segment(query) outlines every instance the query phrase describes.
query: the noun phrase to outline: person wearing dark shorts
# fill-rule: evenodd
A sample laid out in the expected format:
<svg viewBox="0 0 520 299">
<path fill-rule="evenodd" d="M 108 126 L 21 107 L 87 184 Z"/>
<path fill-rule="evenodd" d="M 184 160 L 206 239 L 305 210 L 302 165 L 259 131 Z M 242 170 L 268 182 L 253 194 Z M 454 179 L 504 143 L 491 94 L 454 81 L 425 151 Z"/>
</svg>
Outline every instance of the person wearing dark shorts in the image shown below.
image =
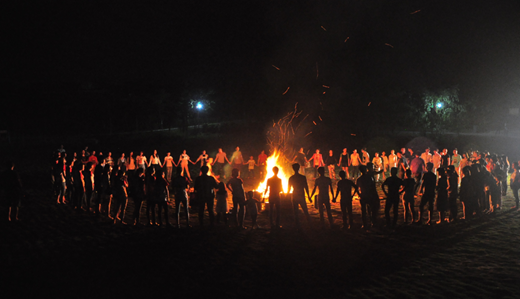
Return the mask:
<svg viewBox="0 0 520 299">
<path fill-rule="evenodd" d="M 349 167 L 350 157 L 347 151 L 347 148 L 344 148 L 343 151 L 340 156 L 338 166 L 346 173 L 346 177 L 348 180 L 349 176 Z"/>
<path fill-rule="evenodd" d="M 309 194 L 309 190 L 307 180 L 305 176 L 299 173 L 300 167 L 299 163 L 292 164 L 294 175 L 289 178 L 288 185 L 288 191 L 290 194 L 291 188 L 293 189 L 292 198 L 293 206 L 295 217 L 296 226 L 300 229 L 299 216 L 299 207 L 300 205 L 309 225 L 311 222 L 310 217 L 305 200 L 305 194 L 312 204 L 312 200 Z"/>
<path fill-rule="evenodd" d="M 422 183 L 419 194 L 422 194 L 420 205 L 419 214 L 419 222 L 422 222 L 423 216 L 424 206 L 428 203 L 428 211 L 429 211 L 427 224 L 430 225 L 433 212 L 435 197 L 435 192 L 437 180 L 437 176 L 432 172 L 433 167 L 433 163 L 429 162 L 426 167 L 427 171 L 423 176 Z"/>
<path fill-rule="evenodd" d="M 347 229 L 351 228 L 353 224 L 352 205 L 353 196 L 357 193 L 357 185 L 349 179 L 346 179 L 346 171 L 342 170 L 338 173 L 341 179 L 337 184 L 336 195 L 334 196 L 333 203 L 335 203 L 337 198 L 340 193 L 341 197 L 340 205 L 342 213 L 343 223 L 343 228 Z M 348 224 L 346 223 L 348 219 Z"/>
<path fill-rule="evenodd" d="M 404 189 L 404 183 L 401 179 L 397 177 L 398 168 L 391 168 L 391 176 L 385 180 L 381 187 L 386 197 L 385 211 L 385 215 L 386 223 L 388 227 L 395 228 L 397 223 L 398 214 L 398 210 L 400 195 Z M 393 221 L 391 221 L 390 216 L 390 211 L 393 207 Z"/>
</svg>

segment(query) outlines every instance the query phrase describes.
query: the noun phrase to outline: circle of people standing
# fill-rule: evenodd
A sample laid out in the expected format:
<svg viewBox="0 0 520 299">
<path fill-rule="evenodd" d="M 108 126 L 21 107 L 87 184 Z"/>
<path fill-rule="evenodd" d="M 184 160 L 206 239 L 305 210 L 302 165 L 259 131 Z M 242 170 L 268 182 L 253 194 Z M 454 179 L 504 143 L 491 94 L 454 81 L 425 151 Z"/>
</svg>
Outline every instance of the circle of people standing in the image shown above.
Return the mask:
<svg viewBox="0 0 520 299">
<path fill-rule="evenodd" d="M 263 180 L 267 173 L 266 164 L 267 156 L 263 150 L 255 161 L 252 155 L 246 162 L 237 146 L 230 159 L 220 147 L 215 157 L 210 157 L 204 150 L 194 162 L 184 149 L 177 162 L 169 152 L 161 160 L 156 150 L 148 159 L 142 151 L 136 157 L 132 151 L 115 159 L 109 151 L 107 155 L 86 149 L 69 157 L 63 146 L 55 152 L 52 164 L 52 174 L 54 190 L 58 204 L 70 204 L 74 210 L 108 216 L 115 223 L 119 222 L 140 225 L 143 212 L 147 224 L 171 226 L 169 218 L 169 204 L 175 207 L 176 225 L 181 228 L 181 215 L 185 217 L 186 227 L 190 227 L 190 207 L 198 212 L 200 226 L 204 226 L 205 211 L 211 225 L 230 222 L 243 229 L 246 210 L 252 221 L 252 228 L 259 228 L 256 220 L 261 203 L 268 203 L 270 227 L 274 229 L 281 228 L 282 201 L 291 201 L 296 227 L 301 228 L 299 217 L 301 209 L 309 225 L 312 225 L 306 200 L 313 204 L 319 211 L 320 221 L 324 226 L 326 213 L 331 227 L 335 227 L 330 205 L 339 199 L 344 229 L 353 228 L 353 202 L 358 199 L 361 210 L 362 228 L 368 230 L 374 227 L 382 227 L 383 223 L 378 223 L 381 199 L 385 200 L 384 212 L 387 228 L 394 229 L 397 224 L 399 206 L 402 202 L 404 213 L 404 224 L 429 224 L 451 222 L 474 217 L 501 209 L 503 197 L 507 191 L 508 172 L 511 172 L 509 183 L 518 208 L 520 181 L 518 162 L 510 164 L 506 156 L 473 151 L 460 155 L 455 148 L 449 155 L 447 149 L 430 153 L 430 148 L 418 154 L 411 149 L 391 150 L 388 157 L 385 152 L 377 153 L 371 158 L 366 149 L 354 150 L 349 153 L 345 147 L 337 159 L 331 149 L 324 159 L 319 149 L 308 159 L 302 147 L 290 162 L 294 173 L 289 179 L 288 190 L 284 190 L 281 180 L 278 176 L 278 166 L 272 169 L 274 175 L 268 179 L 264 195 L 253 191 L 245 192 L 241 173 L 245 172 L 247 178 Z M 134 202 L 133 215 L 125 215 L 128 199 Z M 192 181 L 189 167 L 190 163 L 196 166 L 197 177 Z M 4 205 L 19 207 L 19 200 L 3 200 Z M 313 172 L 314 188 L 310 190 L 308 180 Z M 232 210 L 228 206 L 228 190 L 232 198 Z M 226 177 L 227 165 L 231 165 L 231 177 Z M 434 222 L 434 211 L 438 214 L 438 221 Z M 459 205 L 463 210 L 459 217 Z M 177 173 L 173 177 L 174 166 Z"/>
</svg>

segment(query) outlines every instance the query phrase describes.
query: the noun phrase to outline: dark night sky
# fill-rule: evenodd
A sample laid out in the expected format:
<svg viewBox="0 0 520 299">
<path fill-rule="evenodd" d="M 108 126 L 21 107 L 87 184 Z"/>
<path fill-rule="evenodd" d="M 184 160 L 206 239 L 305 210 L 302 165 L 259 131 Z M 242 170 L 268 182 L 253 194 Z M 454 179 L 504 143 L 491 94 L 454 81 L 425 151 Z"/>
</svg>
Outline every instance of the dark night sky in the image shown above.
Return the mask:
<svg viewBox="0 0 520 299">
<path fill-rule="evenodd" d="M 514 106 L 520 97 L 520 2 L 511 0 L 487 1 L 402 1 L 375 0 L 371 1 L 184 1 L 145 1 L 46 1 L 19 3 L 4 9 L 4 34 L 6 38 L 4 60 L 4 81 L 23 88 L 36 84 L 75 83 L 89 82 L 102 86 L 122 84 L 148 84 L 173 89 L 179 94 L 194 89 L 213 89 L 224 103 L 231 106 L 244 104 L 251 100 L 287 109 L 297 101 L 312 108 L 320 101 L 330 108 L 356 105 L 360 101 L 384 96 L 389 89 L 414 90 L 459 86 L 462 99 L 477 104 L 491 100 Z M 315 77 L 317 65 L 320 77 Z M 290 86 L 286 96 L 281 94 Z M 326 91 L 321 85 L 331 86 Z"/>
</svg>

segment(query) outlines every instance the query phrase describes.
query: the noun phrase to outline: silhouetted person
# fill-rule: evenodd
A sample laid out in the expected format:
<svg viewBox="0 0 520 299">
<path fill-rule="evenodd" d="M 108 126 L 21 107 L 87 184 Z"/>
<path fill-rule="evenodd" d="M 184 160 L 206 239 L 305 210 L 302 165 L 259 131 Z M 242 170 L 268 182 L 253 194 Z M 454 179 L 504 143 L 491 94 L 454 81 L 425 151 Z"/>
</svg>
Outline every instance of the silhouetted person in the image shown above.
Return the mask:
<svg viewBox="0 0 520 299">
<path fill-rule="evenodd" d="M 232 200 L 233 202 L 232 215 L 234 223 L 240 228 L 244 228 L 243 223 L 245 215 L 245 192 L 243 188 L 243 182 L 241 178 L 239 178 L 240 173 L 239 169 L 233 168 L 231 178 L 226 185 L 228 189 L 232 191 Z"/>
<path fill-rule="evenodd" d="M 181 204 L 182 204 L 186 220 L 187 227 L 190 227 L 188 205 L 188 195 L 187 191 L 189 188 L 189 181 L 187 177 L 182 174 L 182 169 L 179 165 L 177 168 L 177 175 L 172 181 L 173 189 L 174 189 L 177 220 L 177 227 L 180 228 L 180 224 Z"/>
<path fill-rule="evenodd" d="M 132 219 L 134 225 L 140 225 L 140 213 L 143 201 L 145 200 L 145 178 L 144 169 L 138 168 L 136 172 L 131 176 L 130 188 L 132 191 L 132 198 L 134 202 L 134 210 Z"/>
<path fill-rule="evenodd" d="M 448 202 L 450 211 L 449 222 L 457 221 L 458 217 L 458 212 L 457 199 L 459 195 L 458 191 L 458 187 L 459 177 L 457 173 L 454 165 L 449 165 L 447 169 L 448 181 L 448 187 L 447 185 L 448 193 Z"/>
<path fill-rule="evenodd" d="M 357 185 L 352 181 L 346 178 L 347 173 L 343 170 L 339 172 L 340 180 L 337 184 L 336 194 L 335 195 L 333 201 L 335 204 L 338 195 L 341 195 L 340 205 L 342 213 L 343 224 L 343 228 L 346 229 L 350 228 L 353 224 L 352 205 L 353 196 L 357 193 Z"/>
<path fill-rule="evenodd" d="M 373 176 L 369 173 L 365 165 L 360 165 L 359 169 L 362 174 L 357 180 L 358 192 L 360 196 L 360 201 L 362 217 L 363 228 L 366 230 L 370 229 L 369 220 L 367 223 L 367 207 L 376 200 L 375 197 L 379 200 Z M 373 224 L 378 220 L 374 219 L 377 217 L 374 213 L 373 209 L 370 207 L 370 213 L 369 217 L 372 221 Z"/>
<path fill-rule="evenodd" d="M 449 207 L 448 200 L 448 182 L 446 173 L 445 168 L 440 168 L 436 170 L 438 174 L 437 189 L 436 187 L 437 193 L 437 199 L 436 203 L 439 214 L 439 219 L 438 223 L 444 223 L 446 220 L 446 213 Z"/>
<path fill-rule="evenodd" d="M 433 166 L 431 162 L 426 165 L 427 172 L 423 176 L 422 184 L 419 193 L 423 194 L 422 195 L 420 204 L 419 215 L 419 221 L 422 221 L 423 215 L 424 206 L 428 203 L 428 212 L 429 210 L 427 225 L 431 224 L 431 219 L 433 215 L 433 211 L 435 198 L 435 192 L 437 179 L 436 175 L 432 172 Z"/>
<path fill-rule="evenodd" d="M 1 186 L 1 205 L 8 208 L 8 221 L 19 220 L 18 216 L 19 212 L 19 208 L 21 204 L 21 200 L 23 196 L 22 186 L 21 182 L 17 173 L 14 169 L 15 165 L 12 161 L 7 164 L 8 167 L 9 168 L 2 173 L 0 182 Z"/>
<path fill-rule="evenodd" d="M 385 180 L 381 187 L 386 197 L 385 212 L 385 217 L 387 226 L 390 227 L 395 228 L 397 223 L 399 202 L 400 196 L 404 189 L 404 183 L 401 179 L 397 177 L 397 168 L 391 168 L 391 176 Z M 393 207 L 393 221 L 390 220 L 390 211 Z"/>
<path fill-rule="evenodd" d="M 406 178 L 404 181 L 404 192 L 402 197 L 403 199 L 404 221 L 404 223 L 408 223 L 409 215 L 411 219 L 411 223 L 414 223 L 416 221 L 415 202 L 415 195 L 416 191 L 415 184 L 415 180 L 412 176 L 411 170 L 407 169 L 406 172 Z"/>
<path fill-rule="evenodd" d="M 79 211 L 81 210 L 81 207 L 83 198 L 85 191 L 85 185 L 82 171 L 83 173 L 84 164 L 80 163 L 75 163 L 72 172 L 72 178 L 73 186 L 74 190 L 72 203 L 73 205 L 74 210 Z"/>
<path fill-rule="evenodd" d="M 324 225 L 324 212 L 323 207 L 325 206 L 327 213 L 328 218 L 331 228 L 333 227 L 334 223 L 331 212 L 329 188 L 332 195 L 333 193 L 332 181 L 329 177 L 325 177 L 325 167 L 319 167 L 318 172 L 320 176 L 316 179 L 314 188 L 311 194 L 311 198 L 317 189 L 319 190 L 318 199 L 318 205 L 320 216 L 320 222 Z"/>
<path fill-rule="evenodd" d="M 213 207 L 215 195 L 214 191 L 217 187 L 217 183 L 214 177 L 208 175 L 209 168 L 206 165 L 201 167 L 201 175 L 195 179 L 194 187 L 196 194 L 199 207 L 199 222 L 202 227 L 203 224 L 204 211 L 207 205 L 207 207 L 211 227 L 214 223 L 214 214 Z"/>
<path fill-rule="evenodd" d="M 165 226 L 171 226 L 169 219 L 168 210 L 169 210 L 168 206 L 169 194 L 168 186 L 169 184 L 165 177 L 165 174 L 162 168 L 152 167 L 156 169 L 156 175 L 154 191 L 154 196 L 156 200 L 158 209 L 158 224 L 162 226 L 162 215 L 164 212 L 165 222 Z"/>
<path fill-rule="evenodd" d="M 93 173 L 94 167 L 90 161 L 86 165 L 84 171 L 83 169 L 83 174 L 85 186 L 85 209 L 88 213 L 92 210 L 91 205 L 91 200 L 93 192 L 94 182 L 94 175 Z"/>
<path fill-rule="evenodd" d="M 472 218 L 474 212 L 476 212 L 478 205 L 476 194 L 476 191 L 471 174 L 471 167 L 467 166 L 462 169 L 463 177 L 460 184 L 460 200 L 462 204 L 463 212 L 463 219 L 467 219 Z"/>
<path fill-rule="evenodd" d="M 301 167 L 299 163 L 294 163 L 292 167 L 295 174 L 289 178 L 288 184 L 288 188 L 287 192 L 290 192 L 293 188 L 292 197 L 293 207 L 295 215 L 295 220 L 297 227 L 300 227 L 299 218 L 299 205 L 302 209 L 308 222 L 311 223 L 310 217 L 305 199 L 306 194 L 311 204 L 312 200 L 309 191 L 307 180 L 305 175 L 299 173 L 300 167 Z"/>
<path fill-rule="evenodd" d="M 383 170 L 375 171 L 374 166 L 372 162 L 368 162 L 366 165 L 367 170 L 367 174 L 371 176 L 373 178 L 373 182 L 370 186 L 371 194 L 373 195 L 369 198 L 371 198 L 371 202 L 369 203 L 371 219 L 373 225 L 375 226 L 377 223 L 379 216 L 380 205 L 380 201 L 378 193 L 376 187 L 376 182 L 375 177 L 376 175 L 381 173 L 382 171 Z"/>
<path fill-rule="evenodd" d="M 267 180 L 266 188 L 264 194 L 265 195 L 269 190 L 269 214 L 270 224 L 271 228 L 280 228 L 281 200 L 280 193 L 284 193 L 281 179 L 277 176 L 279 171 L 278 167 L 274 166 L 272 170 L 275 175 Z M 276 208 L 276 227 L 273 222 L 274 212 Z"/>
<path fill-rule="evenodd" d="M 254 193 L 253 191 L 249 191 L 248 193 L 247 191 L 247 201 L 246 199 L 247 213 L 251 216 L 252 222 L 252 228 L 250 229 L 260 228 L 257 223 L 257 218 L 258 212 L 257 205 L 260 201 L 258 199 L 254 198 Z"/>
<path fill-rule="evenodd" d="M 147 220 L 149 225 L 156 225 L 156 216 L 155 212 L 156 204 L 156 200 L 154 196 L 155 180 L 156 179 L 155 174 L 155 168 L 141 168 L 145 170 L 145 191 L 147 206 L 146 210 L 147 216 Z"/>
<path fill-rule="evenodd" d="M 127 190 L 128 184 L 126 176 L 123 170 L 119 170 L 115 177 L 113 189 L 113 201 L 112 208 L 115 214 L 114 223 L 118 221 L 124 222 L 124 218 L 126 209 L 127 199 Z"/>
<path fill-rule="evenodd" d="M 226 226 L 228 225 L 228 218 L 227 216 L 228 212 L 228 208 L 227 197 L 228 193 L 225 185 L 223 181 L 218 181 L 218 185 L 216 195 L 216 220 L 217 224 L 219 224 L 222 217 L 223 221 Z M 220 175 L 217 175 L 217 180 L 220 180 Z"/>
</svg>

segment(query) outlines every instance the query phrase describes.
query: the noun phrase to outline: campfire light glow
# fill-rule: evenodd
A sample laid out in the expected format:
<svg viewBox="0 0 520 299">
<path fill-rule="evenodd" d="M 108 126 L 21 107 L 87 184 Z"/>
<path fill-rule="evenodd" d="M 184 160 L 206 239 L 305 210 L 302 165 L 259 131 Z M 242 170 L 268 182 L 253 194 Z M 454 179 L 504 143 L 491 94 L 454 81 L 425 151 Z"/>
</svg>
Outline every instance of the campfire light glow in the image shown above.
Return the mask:
<svg viewBox="0 0 520 299">
<path fill-rule="evenodd" d="M 265 180 L 255 189 L 263 195 L 265 191 L 267 183 L 268 178 L 272 177 L 274 174 L 272 168 L 276 165 L 279 169 L 278 177 L 282 180 L 282 184 L 284 192 L 288 193 L 288 180 L 290 175 L 284 171 L 283 162 L 283 158 L 279 151 L 275 150 L 273 154 L 267 158 L 266 165 L 267 165 L 266 170 L 267 174 Z M 265 195 L 268 196 L 268 194 Z"/>
</svg>

